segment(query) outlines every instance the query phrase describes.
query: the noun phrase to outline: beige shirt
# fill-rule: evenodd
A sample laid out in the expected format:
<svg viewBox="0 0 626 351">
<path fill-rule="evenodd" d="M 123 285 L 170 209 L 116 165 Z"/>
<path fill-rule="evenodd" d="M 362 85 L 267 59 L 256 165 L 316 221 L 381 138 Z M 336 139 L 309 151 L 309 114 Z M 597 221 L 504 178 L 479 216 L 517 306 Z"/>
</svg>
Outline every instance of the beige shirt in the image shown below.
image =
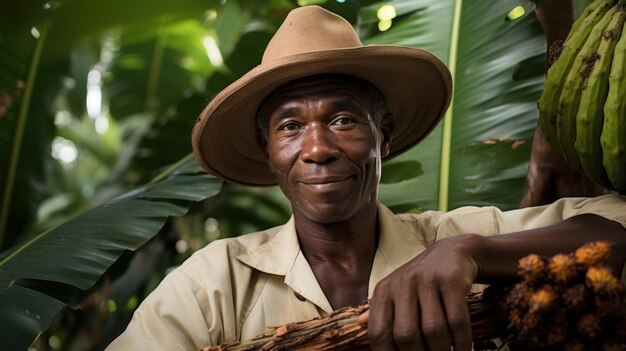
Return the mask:
<svg viewBox="0 0 626 351">
<path fill-rule="evenodd" d="M 197 350 L 208 345 L 220 344 L 227 341 L 251 339 L 270 326 L 278 326 L 289 322 L 306 320 L 329 313 L 332 309 L 300 249 L 292 217 L 284 226 L 235 238 L 216 241 L 195 253 L 178 268 L 165 277 L 159 287 L 146 298 L 136 311 L 126 331 L 109 346 L 106 350 Z M 380 239 L 370 276 L 368 293 L 370 297 L 379 281 L 422 251 L 436 240 L 465 233 L 476 233 L 484 235 L 494 235 L 553 225 L 566 218 L 585 213 L 594 213 L 618 222 L 626 227 L 626 197 L 604 196 L 592 199 L 563 199 L 549 206 L 503 212 L 493 207 L 464 207 L 446 213 L 431 211 L 420 214 L 395 215 L 382 205 L 379 206 Z"/>
</svg>

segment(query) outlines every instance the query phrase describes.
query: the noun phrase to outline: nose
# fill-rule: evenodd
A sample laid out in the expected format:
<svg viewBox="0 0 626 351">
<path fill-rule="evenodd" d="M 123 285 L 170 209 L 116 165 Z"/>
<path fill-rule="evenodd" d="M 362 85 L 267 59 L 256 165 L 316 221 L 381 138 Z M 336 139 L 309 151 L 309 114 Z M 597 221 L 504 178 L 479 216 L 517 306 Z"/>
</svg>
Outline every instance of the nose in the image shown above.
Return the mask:
<svg viewBox="0 0 626 351">
<path fill-rule="evenodd" d="M 303 138 L 302 149 L 300 155 L 301 160 L 308 163 L 316 163 L 321 164 L 331 162 L 339 157 L 341 151 L 336 144 L 331 132 L 322 124 L 315 123 L 307 127 L 304 133 Z"/>
</svg>

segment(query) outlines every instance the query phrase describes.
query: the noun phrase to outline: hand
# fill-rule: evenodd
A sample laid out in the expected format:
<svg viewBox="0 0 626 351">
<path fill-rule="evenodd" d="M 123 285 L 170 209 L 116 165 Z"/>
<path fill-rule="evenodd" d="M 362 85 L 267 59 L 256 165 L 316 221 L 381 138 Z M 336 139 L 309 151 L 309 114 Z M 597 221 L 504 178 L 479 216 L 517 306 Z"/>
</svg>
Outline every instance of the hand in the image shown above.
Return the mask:
<svg viewBox="0 0 626 351">
<path fill-rule="evenodd" d="M 478 274 L 478 264 L 470 254 L 472 246 L 481 238 L 475 235 L 464 235 L 437 242 L 422 253 L 392 273 L 376 286 L 370 306 L 370 311 L 359 318 L 359 323 L 368 324 L 368 336 L 373 350 L 450 350 L 451 345 L 457 350 L 471 350 L 472 340 L 471 326 L 466 298 L 467 293 Z"/>
</svg>

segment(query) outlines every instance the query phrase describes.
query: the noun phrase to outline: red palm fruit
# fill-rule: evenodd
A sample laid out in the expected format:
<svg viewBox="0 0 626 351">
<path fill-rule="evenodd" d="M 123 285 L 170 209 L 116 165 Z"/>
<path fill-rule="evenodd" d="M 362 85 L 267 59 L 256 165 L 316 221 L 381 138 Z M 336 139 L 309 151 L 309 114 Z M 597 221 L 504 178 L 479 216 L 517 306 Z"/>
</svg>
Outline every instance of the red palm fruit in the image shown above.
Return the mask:
<svg viewBox="0 0 626 351">
<path fill-rule="evenodd" d="M 622 343 L 612 342 L 606 342 L 602 344 L 602 351 L 625 351 L 626 349 L 626 344 Z"/>
<path fill-rule="evenodd" d="M 552 287 L 548 285 L 545 285 L 530 296 L 529 303 L 529 313 L 539 312 L 543 312 L 548 310 L 552 308 L 557 300 L 557 295 Z"/>
<path fill-rule="evenodd" d="M 606 267 L 590 267 L 586 274 L 586 281 L 588 285 L 593 288 L 594 292 L 598 293 L 611 294 L 616 294 L 621 292 L 623 288 L 620 281 L 615 277 L 610 269 Z"/>
<path fill-rule="evenodd" d="M 558 254 L 550 258 L 548 265 L 550 276 L 558 283 L 566 283 L 576 276 L 577 271 L 574 257 L 567 255 L 562 254 Z"/>
<path fill-rule="evenodd" d="M 565 345 L 564 347 L 564 351 L 583 351 L 585 350 L 585 346 L 579 342 L 575 341 L 574 342 L 570 342 Z"/>
<path fill-rule="evenodd" d="M 576 326 L 576 330 L 583 336 L 588 339 L 592 339 L 596 338 L 602 329 L 601 320 L 596 314 L 591 313 L 587 313 L 582 316 L 579 319 Z"/>
<path fill-rule="evenodd" d="M 604 241 L 598 241 L 594 242 L 590 242 L 584 245 L 577 249 L 574 255 L 576 263 L 580 264 L 586 267 L 590 267 L 602 264 L 606 262 L 610 256 L 612 251 L 613 246 L 611 243 Z"/>
<path fill-rule="evenodd" d="M 541 257 L 535 254 L 531 254 L 522 258 L 518 261 L 519 273 L 527 282 L 531 282 L 536 280 L 544 275 L 545 271 L 545 262 L 541 258 Z"/>
<path fill-rule="evenodd" d="M 583 284 L 578 284 L 564 289 L 562 295 L 563 302 L 565 306 L 570 310 L 574 312 L 582 310 L 585 306 L 587 302 L 586 300 L 588 294 L 586 289 Z"/>
</svg>

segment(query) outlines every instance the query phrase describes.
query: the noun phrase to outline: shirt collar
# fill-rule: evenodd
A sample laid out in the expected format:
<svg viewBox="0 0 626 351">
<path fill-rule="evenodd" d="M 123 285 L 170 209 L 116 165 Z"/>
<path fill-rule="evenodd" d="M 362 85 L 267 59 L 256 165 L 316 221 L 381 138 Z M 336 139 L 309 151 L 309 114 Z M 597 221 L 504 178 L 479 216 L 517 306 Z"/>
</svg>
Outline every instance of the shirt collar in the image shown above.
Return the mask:
<svg viewBox="0 0 626 351">
<path fill-rule="evenodd" d="M 328 300 L 316 279 L 314 273 L 300 249 L 299 243 L 297 237 L 293 215 L 288 222 L 282 226 L 275 236 L 263 244 L 257 247 L 237 256 L 237 258 L 246 264 L 260 271 L 270 274 L 285 276 L 284 282 L 297 293 L 316 305 L 327 313 L 332 312 L 332 308 Z"/>
<path fill-rule="evenodd" d="M 378 210 L 379 227 L 380 231 L 379 243 L 376 251 L 368 288 L 368 298 L 371 298 L 375 287 L 378 283 L 381 280 L 398 268 L 422 252 L 425 248 L 424 244 L 418 240 L 418 236 L 414 233 L 415 229 L 404 223 L 385 206 L 379 203 Z"/>
<path fill-rule="evenodd" d="M 309 300 L 328 313 L 332 311 L 331 306 L 318 283 L 313 272 L 300 249 L 295 228 L 293 216 L 286 224 L 282 226 L 274 237 L 261 245 L 237 256 L 237 258 L 246 264 L 260 271 L 270 274 L 285 276 L 285 283 L 296 292 Z M 379 203 L 378 208 L 378 215 L 380 232 L 379 243 L 376 251 L 368 288 L 368 296 L 370 299 L 377 283 L 389 274 L 425 249 L 424 245 L 418 240 L 414 232 L 386 207 Z"/>
<path fill-rule="evenodd" d="M 280 228 L 276 235 L 266 242 L 237 256 L 237 258 L 249 266 L 265 273 L 284 276 L 293 266 L 300 249 L 296 233 L 293 215 L 287 223 Z"/>
</svg>

